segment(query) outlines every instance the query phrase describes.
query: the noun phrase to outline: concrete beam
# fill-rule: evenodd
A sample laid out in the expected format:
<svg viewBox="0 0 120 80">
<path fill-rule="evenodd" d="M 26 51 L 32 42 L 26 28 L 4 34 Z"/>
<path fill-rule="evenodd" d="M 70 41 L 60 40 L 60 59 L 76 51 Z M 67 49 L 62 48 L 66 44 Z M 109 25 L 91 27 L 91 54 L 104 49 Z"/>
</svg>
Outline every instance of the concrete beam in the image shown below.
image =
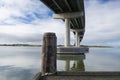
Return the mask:
<svg viewBox="0 0 120 80">
<path fill-rule="evenodd" d="M 84 12 L 72 12 L 68 13 L 63 13 L 57 14 L 53 14 L 53 18 L 57 19 L 61 19 L 72 18 L 77 18 L 83 16 L 84 16 Z"/>
<path fill-rule="evenodd" d="M 69 29 L 73 32 L 81 32 L 85 31 L 85 29 Z"/>
<path fill-rule="evenodd" d="M 78 55 L 79 54 L 88 53 L 89 52 L 89 48 L 77 47 L 57 47 L 57 53 L 60 54 L 67 54 L 65 55 L 69 54 L 67 55 L 71 54 Z"/>
</svg>

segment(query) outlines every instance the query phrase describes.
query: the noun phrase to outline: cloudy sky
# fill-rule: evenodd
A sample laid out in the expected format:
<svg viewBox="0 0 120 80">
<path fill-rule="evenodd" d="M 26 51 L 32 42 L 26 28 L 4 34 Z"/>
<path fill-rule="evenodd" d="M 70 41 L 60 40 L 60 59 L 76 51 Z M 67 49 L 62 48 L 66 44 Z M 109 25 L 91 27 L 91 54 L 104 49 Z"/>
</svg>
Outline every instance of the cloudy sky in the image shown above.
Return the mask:
<svg viewBox="0 0 120 80">
<path fill-rule="evenodd" d="M 55 32 L 58 38 L 58 44 L 63 44 L 64 39 L 64 22 L 60 20 L 53 19 L 52 16 L 53 12 L 46 7 L 43 3 L 38 0 L 0 0 L 0 44 L 9 43 L 24 43 L 41 44 L 42 40 L 42 37 L 43 33 L 48 32 Z M 85 6 L 86 24 L 86 30 L 85 35 L 81 44 L 90 45 L 108 45 L 119 46 L 120 44 L 120 19 L 120 0 L 85 0 Z M 71 38 L 73 42 L 73 34 L 71 37 Z"/>
</svg>

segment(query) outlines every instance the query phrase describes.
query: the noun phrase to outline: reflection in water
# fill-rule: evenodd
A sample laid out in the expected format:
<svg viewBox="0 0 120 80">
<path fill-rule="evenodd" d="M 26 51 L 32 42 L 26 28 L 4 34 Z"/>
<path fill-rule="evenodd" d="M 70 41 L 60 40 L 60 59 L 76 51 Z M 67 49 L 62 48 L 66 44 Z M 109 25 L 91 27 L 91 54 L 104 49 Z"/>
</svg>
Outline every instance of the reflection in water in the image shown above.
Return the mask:
<svg viewBox="0 0 120 80">
<path fill-rule="evenodd" d="M 64 71 L 85 71 L 85 67 L 83 59 L 84 61 L 85 57 L 85 54 L 83 53 L 81 54 L 57 54 L 57 59 L 60 60 L 64 61 L 65 65 L 64 66 Z M 73 64 L 70 63 L 73 62 Z"/>
<path fill-rule="evenodd" d="M 33 47 L 0 47 L 0 80 L 33 80 L 34 75 L 40 71 L 40 60 L 41 48 Z"/>
<path fill-rule="evenodd" d="M 33 76 L 37 75 L 35 74 L 39 72 L 40 72 L 41 66 L 40 67 L 41 52 L 41 48 L 35 47 L 0 47 L 0 80 L 33 80 Z M 109 49 L 99 48 L 92 48 L 88 54 L 84 55 L 58 55 L 57 68 L 58 71 L 63 71 L 67 70 L 72 71 L 120 71 L 120 49 L 115 49 L 107 48 Z M 68 67 L 67 65 L 68 63 L 69 65 Z M 85 58 L 86 55 L 86 60 Z M 66 66 L 65 64 L 66 63 Z"/>
<path fill-rule="evenodd" d="M 75 61 L 72 68 L 71 67 L 71 71 L 85 71 L 85 68 L 83 60 L 77 60 L 79 61 Z"/>
<path fill-rule="evenodd" d="M 72 71 L 70 70 L 75 71 L 120 71 L 120 49 L 116 48 L 91 48 L 90 47 L 89 52 L 88 54 L 77 56 L 79 55 L 58 55 L 57 58 L 58 56 L 57 65 L 57 70 L 60 71 Z M 86 55 L 86 59 L 85 57 Z"/>
<path fill-rule="evenodd" d="M 120 61 L 119 63 L 120 59 L 120 49 L 114 48 L 91 48 L 89 53 L 87 54 L 86 55 L 87 58 L 84 60 L 85 67 L 86 71 L 120 71 Z"/>
<path fill-rule="evenodd" d="M 8 66 L 0 66 L 0 80 L 32 80 L 33 76 L 34 76 L 35 70 L 33 69 L 26 69 L 18 67 Z"/>
</svg>

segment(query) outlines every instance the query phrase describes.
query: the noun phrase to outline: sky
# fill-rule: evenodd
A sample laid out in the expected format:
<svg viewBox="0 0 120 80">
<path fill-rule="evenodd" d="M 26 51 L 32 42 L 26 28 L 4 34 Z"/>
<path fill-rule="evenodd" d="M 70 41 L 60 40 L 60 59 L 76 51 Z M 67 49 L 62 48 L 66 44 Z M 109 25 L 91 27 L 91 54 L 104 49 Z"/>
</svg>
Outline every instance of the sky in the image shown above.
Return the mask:
<svg viewBox="0 0 120 80">
<path fill-rule="evenodd" d="M 54 20 L 52 16 L 53 12 L 49 9 L 41 2 L 38 0 L 0 0 L 0 44 L 6 44 L 4 43 L 11 44 L 16 43 L 35 44 L 42 44 L 42 37 L 45 32 L 55 32 L 57 36 L 57 43 L 60 44 L 64 44 L 64 22 L 61 20 L 55 19 Z M 86 0 L 84 1 L 85 7 L 85 21 L 86 19 L 85 28 L 85 34 L 83 39 L 81 43 L 81 45 L 103 45 L 120 46 L 120 19 L 120 0 Z M 74 41 L 74 37 L 72 33 L 71 34 L 71 43 L 72 45 Z"/>
</svg>

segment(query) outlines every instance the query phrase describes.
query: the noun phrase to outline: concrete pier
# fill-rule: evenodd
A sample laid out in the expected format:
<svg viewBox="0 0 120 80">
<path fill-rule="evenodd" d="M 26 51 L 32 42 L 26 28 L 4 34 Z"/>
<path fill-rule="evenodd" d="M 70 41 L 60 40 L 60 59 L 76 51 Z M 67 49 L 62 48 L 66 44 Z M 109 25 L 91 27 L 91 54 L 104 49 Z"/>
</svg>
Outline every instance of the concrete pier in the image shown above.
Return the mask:
<svg viewBox="0 0 120 80">
<path fill-rule="evenodd" d="M 70 54 L 75 54 L 88 53 L 89 52 L 89 48 L 81 47 L 57 47 L 57 53 L 62 54 L 67 54 L 65 55 Z"/>
<path fill-rule="evenodd" d="M 64 45 L 66 47 L 70 46 L 70 20 L 69 19 L 65 19 L 65 36 L 64 40 L 65 38 Z"/>
</svg>

